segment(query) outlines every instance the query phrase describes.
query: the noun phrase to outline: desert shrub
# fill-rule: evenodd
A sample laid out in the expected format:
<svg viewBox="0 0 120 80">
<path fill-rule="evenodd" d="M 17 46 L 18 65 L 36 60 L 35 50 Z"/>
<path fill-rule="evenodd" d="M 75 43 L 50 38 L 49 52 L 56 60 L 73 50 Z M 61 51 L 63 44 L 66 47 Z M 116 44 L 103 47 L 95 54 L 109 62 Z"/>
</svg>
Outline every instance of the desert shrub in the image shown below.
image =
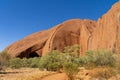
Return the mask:
<svg viewBox="0 0 120 80">
<path fill-rule="evenodd" d="M 24 58 L 22 59 L 18 58 L 10 59 L 9 62 L 9 67 L 17 69 L 16 68 L 28 67 L 31 68 L 38 68 L 38 64 L 40 60 L 40 58 L 38 57 L 34 57 L 36 58 L 28 58 L 30 59 Z"/>
<path fill-rule="evenodd" d="M 65 67 L 65 68 L 68 67 L 68 69 L 76 66 L 74 65 L 77 65 L 78 67 L 79 61 L 79 57 L 80 56 L 76 55 L 73 54 L 73 49 L 67 50 L 70 48 L 66 47 L 69 48 L 63 52 L 64 53 L 54 50 L 48 53 L 46 54 L 48 55 L 43 56 L 40 61 L 39 64 L 39 68 L 42 69 L 46 69 L 50 71 L 58 71 L 64 68 L 63 67 Z M 68 65 L 71 65 L 71 67 L 67 66 L 66 62 L 67 64 L 67 62 L 71 63 Z M 76 51 L 74 51 L 75 52 L 79 50 L 77 48 Z"/>
<path fill-rule="evenodd" d="M 0 53 L 0 70 L 4 70 L 8 65 L 8 62 L 10 58 L 10 55 L 5 51 L 4 51 Z"/>
<path fill-rule="evenodd" d="M 40 57 L 36 57 L 28 59 L 29 61 L 27 62 L 30 62 L 29 67 L 34 68 L 38 68 L 38 64 L 40 61 Z"/>
<path fill-rule="evenodd" d="M 84 55 L 79 57 L 78 57 L 74 59 L 77 63 L 78 63 L 78 65 L 82 67 L 83 66 L 89 63 L 89 60 L 86 55 Z M 78 61 L 76 61 L 76 60 L 77 60 Z"/>
<path fill-rule="evenodd" d="M 67 53 L 72 56 L 76 56 L 74 57 L 79 56 L 80 52 L 80 46 L 76 44 L 77 45 L 69 46 L 65 47 L 63 53 Z"/>
<path fill-rule="evenodd" d="M 118 74 L 120 74 L 120 54 L 116 54 L 118 55 L 115 55 L 116 61 L 115 66 L 116 71 L 117 69 Z"/>
<path fill-rule="evenodd" d="M 93 51 L 87 52 L 86 56 L 88 60 L 89 65 L 91 63 L 93 63 L 97 66 L 114 66 L 116 62 L 116 59 L 115 54 L 109 51 L 101 50 L 97 51 Z"/>
<path fill-rule="evenodd" d="M 22 65 L 19 67 L 30 67 L 30 64 L 32 64 L 32 59 L 28 58 L 30 59 L 25 58 L 21 59 L 21 61 Z"/>
<path fill-rule="evenodd" d="M 21 63 L 23 63 L 22 59 L 18 58 L 13 58 L 15 59 L 10 59 L 9 62 L 9 67 L 14 69 L 21 68 L 23 64 Z"/>
<path fill-rule="evenodd" d="M 40 62 L 39 63 L 39 68 L 42 69 L 46 69 L 50 71 L 58 71 L 62 66 L 60 55 L 59 51 L 52 51 L 50 52 L 46 55 L 42 57 Z"/>
<path fill-rule="evenodd" d="M 85 67 L 89 69 L 91 69 L 98 66 L 111 66 L 111 67 L 115 66 L 117 57 L 115 56 L 117 55 L 109 51 L 101 50 L 97 50 L 99 51 L 89 51 L 84 55 L 77 57 L 71 57 L 71 55 L 69 60 L 73 59 L 71 60 L 75 63 L 76 63 L 81 67 Z M 120 60 L 119 61 L 120 63 Z"/>
<path fill-rule="evenodd" d="M 75 57 L 68 53 L 62 53 L 58 51 L 54 50 L 48 53 L 46 54 L 48 55 L 43 56 L 40 61 L 39 64 L 39 68 L 42 69 L 46 69 L 50 71 L 60 71 L 58 70 L 63 69 L 63 66 L 64 62 L 72 62 L 77 63 L 77 60 L 76 62 Z"/>
<path fill-rule="evenodd" d="M 77 45 L 73 45 L 75 46 L 69 46 L 65 47 L 65 48 L 63 52 L 60 52 L 56 50 L 50 51 L 52 52 L 47 53 L 47 55 L 43 56 L 40 61 L 39 64 L 39 68 L 42 69 L 46 69 L 52 71 L 60 71 L 58 70 L 62 68 L 63 70 L 63 64 L 66 62 L 71 62 L 77 64 L 79 64 L 79 60 L 78 62 L 79 58 L 79 46 Z"/>
<path fill-rule="evenodd" d="M 70 80 L 74 80 L 76 73 L 77 75 L 78 69 L 78 64 L 71 62 L 64 62 L 63 64 L 63 68 L 69 79 Z"/>
<path fill-rule="evenodd" d="M 4 62 L 4 61 L 1 55 L 0 56 L 0 71 L 3 70 Z"/>
<path fill-rule="evenodd" d="M 32 58 L 25 58 L 21 59 L 22 61 L 22 66 L 20 67 L 24 67 L 37 68 L 38 67 L 38 63 L 40 59 L 40 57 L 36 57 Z"/>
<path fill-rule="evenodd" d="M 4 51 L 0 53 L 1 56 L 7 61 L 11 58 L 9 54 L 8 55 L 7 51 Z"/>
<path fill-rule="evenodd" d="M 96 68 L 91 71 L 91 76 L 94 78 L 102 78 L 109 79 L 111 77 L 116 76 L 116 74 L 117 74 L 115 69 L 111 67 L 106 66 L 104 67 Z"/>
</svg>

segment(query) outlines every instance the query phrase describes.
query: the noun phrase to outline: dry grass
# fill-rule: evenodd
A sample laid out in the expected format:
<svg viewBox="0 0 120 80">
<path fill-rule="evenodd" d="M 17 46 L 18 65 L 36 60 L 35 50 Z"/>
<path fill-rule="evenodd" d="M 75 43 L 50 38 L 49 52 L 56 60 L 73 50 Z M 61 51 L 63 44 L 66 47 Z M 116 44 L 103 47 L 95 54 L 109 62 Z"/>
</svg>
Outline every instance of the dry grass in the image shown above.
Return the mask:
<svg viewBox="0 0 120 80">
<path fill-rule="evenodd" d="M 103 67 L 95 67 L 97 68 L 87 70 L 87 69 L 80 70 L 76 76 L 77 79 L 80 80 L 89 80 L 93 79 L 94 80 L 94 78 L 99 79 L 99 78 L 103 78 L 108 80 L 109 78 L 114 77 L 118 74 L 116 70 L 114 68 L 107 66 Z"/>
<path fill-rule="evenodd" d="M 33 68 L 22 68 L 20 69 L 13 69 L 15 70 L 11 69 L 7 69 L 4 73 L 0 73 L 0 80 L 38 80 L 42 77 L 53 73 L 55 72 L 41 71 L 40 70 L 36 68 L 37 69 Z"/>
<path fill-rule="evenodd" d="M 114 69 L 110 67 L 99 67 L 101 68 L 96 68 L 91 71 L 92 75 L 91 73 L 91 76 L 97 78 L 102 78 L 109 79 L 109 78 L 117 75 L 117 71 Z"/>
</svg>

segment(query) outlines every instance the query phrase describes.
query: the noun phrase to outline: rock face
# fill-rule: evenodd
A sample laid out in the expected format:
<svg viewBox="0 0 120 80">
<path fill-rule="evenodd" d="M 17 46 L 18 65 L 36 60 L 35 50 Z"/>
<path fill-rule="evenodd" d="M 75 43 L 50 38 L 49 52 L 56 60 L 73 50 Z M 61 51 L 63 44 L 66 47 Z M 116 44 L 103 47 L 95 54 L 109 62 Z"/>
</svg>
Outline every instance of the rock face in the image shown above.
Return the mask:
<svg viewBox="0 0 120 80">
<path fill-rule="evenodd" d="M 41 56 L 42 54 L 41 55 L 42 51 L 43 46 L 44 48 L 45 43 L 50 35 L 50 33 L 54 31 L 54 28 L 51 29 L 46 31 L 44 31 L 38 32 L 28 36 L 21 40 L 16 42 L 5 49 L 7 51 L 8 51 L 9 54 L 13 57 L 30 57 Z"/>
<path fill-rule="evenodd" d="M 90 41 L 91 44 L 89 46 L 89 50 L 105 49 L 107 49 L 117 53 L 120 53 L 120 2 L 119 2 L 114 5 L 112 7 L 108 12 L 108 13 L 104 15 L 100 18 L 99 19 L 97 23 L 97 27 L 93 33 L 93 35 Z"/>
<path fill-rule="evenodd" d="M 12 57 L 30 57 L 41 56 L 45 55 L 48 51 L 54 50 L 58 50 L 62 51 L 65 46 L 71 46 L 69 45 L 79 44 L 81 49 L 80 52 L 80 54 L 84 54 L 87 50 L 107 49 L 117 53 L 120 53 L 120 2 L 117 3 L 104 15 L 96 22 L 97 21 L 87 20 L 83 20 L 77 19 L 69 20 L 50 29 L 45 31 L 38 32 L 28 36 L 21 40 L 16 42 L 5 49 L 6 50 L 9 52 Z"/>
<path fill-rule="evenodd" d="M 56 26 L 48 30 L 35 33 L 26 37 L 23 39 L 17 42 L 16 42 L 10 46 L 6 48 L 6 49 L 11 56 L 14 57 L 22 57 L 20 58 L 25 57 L 33 57 L 45 55 L 48 51 L 54 50 L 58 50 L 62 51 L 65 46 L 69 46 L 71 45 L 78 44 L 80 45 L 82 49 L 81 51 L 84 52 L 87 50 L 88 46 L 88 40 L 94 30 L 96 26 L 96 22 L 94 21 L 88 20 L 72 19 L 74 20 L 70 20 Z"/>
<path fill-rule="evenodd" d="M 87 47 L 89 37 L 90 37 L 96 26 L 96 22 L 94 21 L 86 20 L 82 20 L 76 19 L 74 20 L 70 20 L 63 23 L 58 26 L 53 32 L 47 41 L 43 49 L 43 55 L 48 51 L 54 50 L 58 50 L 62 51 L 64 47 L 76 44 L 79 44 L 81 47 L 82 48 L 81 51 L 84 52 L 87 50 L 88 46 Z"/>
</svg>

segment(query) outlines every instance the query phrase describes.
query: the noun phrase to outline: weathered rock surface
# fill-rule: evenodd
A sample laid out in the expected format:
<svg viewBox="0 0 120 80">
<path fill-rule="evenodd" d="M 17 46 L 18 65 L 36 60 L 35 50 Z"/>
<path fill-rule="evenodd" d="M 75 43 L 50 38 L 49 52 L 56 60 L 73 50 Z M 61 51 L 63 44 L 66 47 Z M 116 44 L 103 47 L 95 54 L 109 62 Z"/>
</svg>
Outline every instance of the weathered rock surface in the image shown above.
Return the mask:
<svg viewBox="0 0 120 80">
<path fill-rule="evenodd" d="M 80 54 L 82 54 L 88 50 L 106 49 L 108 49 L 114 52 L 119 53 L 120 53 L 120 2 L 119 2 L 114 5 L 113 5 L 111 9 L 96 22 L 97 21 L 87 20 L 83 20 L 77 19 L 69 20 L 50 29 L 45 31 L 38 32 L 28 36 L 21 40 L 16 42 L 5 49 L 6 50 L 14 57 L 28 57 L 41 56 L 46 54 L 46 52 L 53 50 L 58 50 L 62 51 L 65 46 L 71 46 L 69 45 L 79 44 L 81 49 L 80 52 L 81 50 Z"/>
<path fill-rule="evenodd" d="M 94 21 L 88 20 L 72 19 L 74 20 L 70 20 L 56 26 L 51 29 L 44 31 L 38 32 L 28 36 L 21 40 L 17 42 L 16 42 L 7 48 L 5 49 L 12 55 L 10 56 L 17 57 L 32 57 L 45 55 L 48 51 L 54 50 L 58 50 L 62 51 L 65 46 L 68 46 L 76 44 L 80 44 L 81 48 L 82 48 L 81 51 L 84 52 L 87 50 L 88 46 L 88 40 L 94 30 L 96 26 L 96 22 Z"/>
<path fill-rule="evenodd" d="M 50 35 L 50 33 L 54 31 L 54 28 L 51 29 L 46 31 L 44 31 L 38 32 L 30 35 L 21 40 L 14 43 L 5 49 L 7 51 L 8 51 L 9 54 L 13 57 L 18 57 L 16 56 L 21 57 L 28 57 L 41 56 L 42 55 L 41 52 L 42 54 L 42 49 L 44 46 L 47 40 Z"/>
<path fill-rule="evenodd" d="M 120 2 L 119 2 L 114 5 L 112 7 L 107 13 L 107 14 L 104 15 L 100 18 L 99 19 L 97 23 L 97 27 L 93 33 L 93 36 L 91 38 L 89 48 L 90 50 L 105 49 L 110 50 L 117 53 L 120 53 Z"/>
<path fill-rule="evenodd" d="M 96 26 L 96 22 L 94 21 L 86 20 L 82 20 L 77 19 L 73 20 L 70 20 L 63 23 L 59 25 L 56 29 L 56 30 L 53 31 L 53 35 L 52 33 L 51 35 L 47 41 L 43 49 L 43 55 L 48 51 L 54 50 L 58 50 L 62 51 L 64 47 L 76 44 L 79 44 L 81 47 L 82 48 L 81 51 L 84 52 L 87 50 L 88 46 L 87 47 L 88 41 L 88 40 Z"/>
</svg>

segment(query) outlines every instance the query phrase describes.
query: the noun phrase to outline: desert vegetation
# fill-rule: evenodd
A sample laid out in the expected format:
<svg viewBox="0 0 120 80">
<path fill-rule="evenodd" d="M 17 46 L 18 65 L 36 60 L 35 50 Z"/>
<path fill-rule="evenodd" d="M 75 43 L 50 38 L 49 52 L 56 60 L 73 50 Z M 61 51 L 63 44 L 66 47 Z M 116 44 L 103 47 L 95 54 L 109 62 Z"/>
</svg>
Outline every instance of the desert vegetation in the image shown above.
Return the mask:
<svg viewBox="0 0 120 80">
<path fill-rule="evenodd" d="M 38 64 L 40 60 L 40 58 L 35 57 L 33 58 L 28 58 L 30 59 L 25 58 L 19 59 L 21 58 L 14 58 L 9 60 L 8 65 L 9 67 L 13 69 L 25 68 L 29 67 L 27 68 L 38 68 Z"/>
<path fill-rule="evenodd" d="M 80 56 L 79 53 L 80 47 L 77 45 L 73 45 L 75 46 L 71 46 L 65 47 L 64 51 L 62 52 L 55 50 L 52 51 L 47 53 L 46 55 L 42 57 L 26 58 L 13 58 L 11 59 L 9 55 L 5 52 L 1 53 L 0 58 L 0 69 L 2 70 L 6 68 L 10 68 L 16 70 L 14 69 L 28 68 L 32 68 L 30 69 L 36 68 L 34 69 L 39 68 L 40 71 L 64 72 L 68 76 L 69 80 L 77 80 L 75 79 L 81 80 L 85 80 L 86 76 L 87 77 L 87 79 L 89 74 L 89 79 L 95 78 L 102 79 L 102 78 L 106 79 L 106 80 L 119 74 L 120 74 L 119 69 L 120 71 L 120 62 L 119 55 L 111 52 L 111 51 L 104 50 L 92 51 L 87 51 L 85 54 L 85 55 Z M 81 74 L 82 72 L 86 73 L 84 79 Z M 81 71 L 81 68 L 85 68 L 83 69 Z M 83 72 L 86 71 L 87 69 L 87 72 Z"/>
<path fill-rule="evenodd" d="M 0 80 L 39 80 L 43 77 L 51 74 L 55 74 L 55 72 L 45 71 L 41 71 L 37 68 L 23 68 L 15 69 L 7 68 L 2 75 L 1 73 L 0 76 Z"/>
<path fill-rule="evenodd" d="M 8 62 L 10 59 L 10 55 L 5 51 L 4 51 L 0 53 L 0 71 L 3 70 L 5 70 L 6 67 L 8 67 Z"/>
</svg>

